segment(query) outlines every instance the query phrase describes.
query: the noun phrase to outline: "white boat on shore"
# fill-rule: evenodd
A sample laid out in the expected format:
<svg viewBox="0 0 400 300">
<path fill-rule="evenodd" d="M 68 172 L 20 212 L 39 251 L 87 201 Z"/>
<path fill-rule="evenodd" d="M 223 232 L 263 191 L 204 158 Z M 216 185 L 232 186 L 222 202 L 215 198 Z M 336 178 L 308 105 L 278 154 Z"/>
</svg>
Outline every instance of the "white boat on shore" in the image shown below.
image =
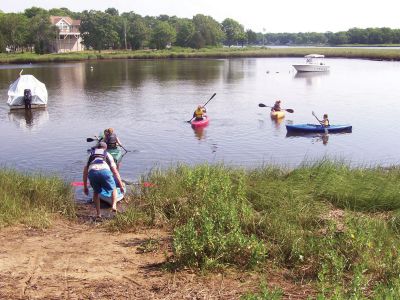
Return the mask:
<svg viewBox="0 0 400 300">
<path fill-rule="evenodd" d="M 325 64 L 326 63 L 322 60 L 324 59 L 324 55 L 316 54 L 310 54 L 305 56 L 306 60 L 306 64 L 299 64 L 293 65 L 297 72 L 324 72 L 329 71 L 330 66 Z"/>
</svg>

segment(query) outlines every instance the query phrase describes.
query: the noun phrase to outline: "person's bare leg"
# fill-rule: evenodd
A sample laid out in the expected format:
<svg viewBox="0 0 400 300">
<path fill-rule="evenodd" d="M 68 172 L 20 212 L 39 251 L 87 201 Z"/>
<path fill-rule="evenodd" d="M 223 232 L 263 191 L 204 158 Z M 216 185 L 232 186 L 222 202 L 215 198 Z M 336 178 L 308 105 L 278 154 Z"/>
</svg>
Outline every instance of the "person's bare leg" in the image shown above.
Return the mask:
<svg viewBox="0 0 400 300">
<path fill-rule="evenodd" d="M 93 194 L 93 200 L 95 203 L 97 217 L 101 217 L 100 205 L 100 201 L 99 194 L 95 192 Z"/>
<path fill-rule="evenodd" d="M 112 193 L 112 210 L 116 212 L 117 212 L 117 189 L 115 188 Z"/>
</svg>

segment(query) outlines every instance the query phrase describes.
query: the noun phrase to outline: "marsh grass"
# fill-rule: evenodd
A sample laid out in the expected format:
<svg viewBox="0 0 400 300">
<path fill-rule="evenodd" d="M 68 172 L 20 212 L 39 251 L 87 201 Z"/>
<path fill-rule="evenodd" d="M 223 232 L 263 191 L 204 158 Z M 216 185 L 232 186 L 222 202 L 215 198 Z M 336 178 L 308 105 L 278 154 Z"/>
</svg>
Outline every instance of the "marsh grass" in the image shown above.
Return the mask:
<svg viewBox="0 0 400 300">
<path fill-rule="evenodd" d="M 64 181 L 57 177 L 50 177 L 37 174 L 22 174 L 12 170 L 2 169 L 0 172 L 0 227 L 21 223 L 30 226 L 42 228 L 50 225 L 54 214 L 60 214 L 70 218 L 75 217 L 75 207 L 72 190 Z"/>
<path fill-rule="evenodd" d="M 197 49 L 175 47 L 165 50 L 139 50 L 133 51 L 117 50 L 113 51 L 107 50 L 101 52 L 95 51 L 89 51 L 49 54 L 45 54 L 41 55 L 32 53 L 4 54 L 0 54 L 0 63 L 22 63 L 57 62 L 91 60 L 114 59 L 174 59 L 197 58 L 230 58 L 253 57 L 302 57 L 311 53 L 319 53 L 331 58 L 353 58 L 383 60 L 400 60 L 400 51 L 397 49 L 385 49 L 383 46 L 381 49 L 347 48 L 342 47 L 332 48 L 259 48 L 254 47 L 240 48 L 207 48 Z"/>
<path fill-rule="evenodd" d="M 206 270 L 215 270 L 222 267 L 253 268 L 261 272 L 265 263 L 291 270 L 293 281 L 310 282 L 316 286 L 319 292 L 318 299 L 362 299 L 366 297 L 378 298 L 384 295 L 399 295 L 400 253 L 400 240 L 398 236 L 400 225 L 400 173 L 398 168 L 386 169 L 377 167 L 361 168 L 352 168 L 344 163 L 324 160 L 320 162 L 305 164 L 293 170 L 271 166 L 266 166 L 253 170 L 244 170 L 221 165 L 179 166 L 166 171 L 154 170 L 145 180 L 154 183 L 153 187 L 144 188 L 132 203 L 141 214 L 132 214 L 132 221 L 127 214 L 125 224 L 118 229 L 118 220 L 112 221 L 115 230 L 130 230 L 129 225 L 144 219 L 151 224 L 169 226 L 173 233 L 173 256 L 170 262 L 177 267 L 193 267 Z"/>
</svg>

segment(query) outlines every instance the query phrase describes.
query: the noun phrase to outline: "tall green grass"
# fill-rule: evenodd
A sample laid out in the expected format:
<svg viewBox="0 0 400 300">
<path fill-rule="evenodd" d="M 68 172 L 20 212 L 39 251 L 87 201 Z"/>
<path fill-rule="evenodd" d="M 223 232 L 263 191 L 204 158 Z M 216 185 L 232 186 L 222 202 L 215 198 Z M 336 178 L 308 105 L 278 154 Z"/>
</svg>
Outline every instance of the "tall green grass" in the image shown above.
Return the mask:
<svg viewBox="0 0 400 300">
<path fill-rule="evenodd" d="M 71 187 L 59 178 L 55 177 L 50 177 L 37 174 L 22 174 L 12 170 L 4 169 L 0 169 L 0 227 L 21 223 L 30 226 L 43 228 L 49 226 L 55 213 L 63 215 L 67 217 L 74 217 L 75 213 L 75 207 L 73 195 Z"/>
<path fill-rule="evenodd" d="M 197 49 L 173 47 L 174 48 L 163 50 L 143 50 L 129 51 L 121 50 L 96 52 L 98 51 L 87 51 L 39 55 L 34 53 L 0 54 L 0 63 L 20 63 L 53 62 L 77 61 L 88 60 L 115 59 L 174 59 L 197 58 L 230 58 L 253 57 L 302 57 L 311 53 L 317 53 L 325 55 L 326 57 L 349 58 L 374 59 L 379 60 L 400 60 L 400 52 L 396 49 L 387 49 L 383 48 L 379 49 L 351 48 L 338 47 L 336 48 L 291 48 L 257 48 L 253 47 L 243 48 L 209 48 Z"/>
<path fill-rule="evenodd" d="M 219 165 L 181 166 L 165 171 L 153 171 L 145 180 L 153 183 L 154 187 L 145 187 L 131 202 L 136 212 L 131 218 L 121 213 L 112 223 L 113 229 L 130 230 L 144 218 L 148 224 L 170 226 L 173 233 L 173 256 L 170 261 L 177 267 L 185 266 L 211 270 L 227 266 L 234 266 L 238 268 L 254 268 L 262 272 L 264 264 L 271 264 L 279 268 L 290 269 L 293 281 L 309 281 L 318 289 L 319 299 L 361 299 L 366 296 L 378 298 L 384 295 L 397 295 L 400 288 L 398 277 L 400 273 L 400 241 L 399 237 L 400 221 L 400 174 L 399 169 L 367 168 L 352 168 L 341 162 L 322 161 L 312 164 L 305 164 L 293 170 L 269 166 L 253 170 L 242 170 Z"/>
</svg>

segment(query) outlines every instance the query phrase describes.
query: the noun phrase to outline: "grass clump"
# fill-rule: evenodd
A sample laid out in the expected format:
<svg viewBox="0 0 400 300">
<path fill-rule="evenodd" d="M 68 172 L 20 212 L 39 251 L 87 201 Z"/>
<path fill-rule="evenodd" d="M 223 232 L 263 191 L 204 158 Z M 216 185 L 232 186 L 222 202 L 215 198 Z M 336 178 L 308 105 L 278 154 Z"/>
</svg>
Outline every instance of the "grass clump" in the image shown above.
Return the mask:
<svg viewBox="0 0 400 300">
<path fill-rule="evenodd" d="M 27 175 L 29 174 L 22 174 L 12 170 L 2 169 L 0 172 L 0 227 L 21 223 L 30 226 L 42 228 L 50 225 L 53 213 L 58 213 L 67 217 L 75 217 L 75 206 L 73 198 L 73 194 L 70 186 L 59 178 L 54 176 L 50 177 L 37 174 Z"/>
<path fill-rule="evenodd" d="M 283 293 L 281 289 L 272 289 L 274 290 L 269 289 L 267 285 L 266 284 L 262 284 L 260 288 L 260 291 L 256 293 L 250 293 L 250 292 L 243 295 L 240 299 L 241 300 L 281 300 L 283 296 Z"/>
<path fill-rule="evenodd" d="M 179 166 L 166 171 L 155 170 L 145 179 L 154 185 L 143 188 L 134 205 L 147 219 L 149 224 L 170 226 L 173 233 L 173 262 L 177 267 L 184 266 L 213 270 L 227 265 L 239 268 L 255 268 L 261 272 L 267 264 L 290 271 L 293 282 L 307 282 L 316 288 L 317 299 L 358 299 L 371 298 L 382 299 L 386 295 L 396 298 L 399 290 L 400 258 L 399 218 L 400 174 L 398 169 L 368 168 L 352 168 L 342 162 L 321 161 L 302 165 L 292 170 L 271 166 L 246 171 L 221 165 Z M 126 230 L 135 223 L 125 222 L 121 229 Z"/>
</svg>

